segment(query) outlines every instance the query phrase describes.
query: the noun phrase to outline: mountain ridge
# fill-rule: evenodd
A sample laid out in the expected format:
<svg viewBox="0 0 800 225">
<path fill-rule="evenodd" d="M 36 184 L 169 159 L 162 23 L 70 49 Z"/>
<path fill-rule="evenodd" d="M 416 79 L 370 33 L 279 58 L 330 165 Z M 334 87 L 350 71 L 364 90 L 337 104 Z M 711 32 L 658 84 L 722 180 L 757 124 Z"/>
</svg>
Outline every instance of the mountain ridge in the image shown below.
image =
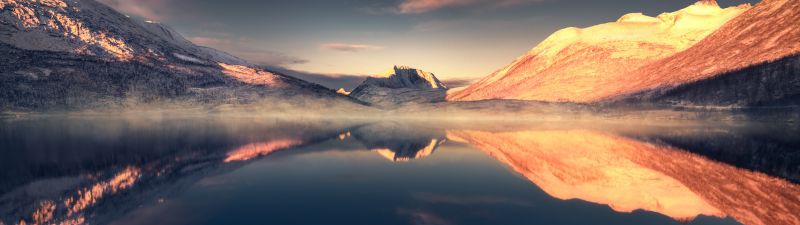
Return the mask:
<svg viewBox="0 0 800 225">
<path fill-rule="evenodd" d="M 442 82 L 432 73 L 406 66 L 394 66 L 394 67 L 382 73 L 369 77 L 352 91 L 348 95 L 356 99 L 379 106 L 395 106 L 410 103 L 427 103 L 444 101 L 448 87 Z"/>
<path fill-rule="evenodd" d="M 596 100 L 591 94 L 603 88 L 597 83 L 616 82 L 626 79 L 629 72 L 641 66 L 685 50 L 703 39 L 731 19 L 748 10 L 752 6 L 744 5 L 722 9 L 713 1 L 701 1 L 675 12 L 661 14 L 656 17 L 647 16 L 641 13 L 631 13 L 624 15 L 616 21 L 581 29 L 572 27 L 559 30 L 510 64 L 461 91 L 449 95 L 448 100 L 464 101 L 490 99 L 510 99 L 567 102 L 590 102 Z"/>
<path fill-rule="evenodd" d="M 733 20 L 690 49 L 642 67 L 633 72 L 635 78 L 624 84 L 620 84 L 619 90 L 628 90 L 630 91 L 613 93 L 613 95 L 623 96 L 640 92 L 660 92 L 672 90 L 680 86 L 731 74 L 748 75 L 743 72 L 750 68 L 775 71 L 771 74 L 786 76 L 780 81 L 773 79 L 766 80 L 768 73 L 760 78 L 752 81 L 751 86 L 757 86 L 761 87 L 788 84 L 797 74 L 790 69 L 782 69 L 784 65 L 798 67 L 797 60 L 790 60 L 800 54 L 800 28 L 796 26 L 796 21 L 800 21 L 800 0 L 765 0 Z M 742 105 L 755 104 L 766 99 L 758 100 L 752 99 L 739 102 L 726 102 L 733 105 Z M 783 93 L 771 92 L 771 88 L 760 93 L 750 93 L 761 95 L 783 95 Z M 797 92 L 798 87 L 784 87 L 789 92 Z M 736 87 L 740 89 L 753 89 L 742 84 Z M 735 90 L 729 86 L 726 90 Z M 759 72 L 754 70 L 750 74 Z"/>
<path fill-rule="evenodd" d="M 1 79 L 0 104 L 4 110 L 76 110 L 92 108 L 125 107 L 130 104 L 147 104 L 165 102 L 195 105 L 248 104 L 273 98 L 278 99 L 296 98 L 329 99 L 360 104 L 327 88 L 265 69 L 224 52 L 210 48 L 197 46 L 167 26 L 149 21 L 142 21 L 126 16 L 103 4 L 93 0 L 43 0 L 31 1 L 3 0 L 0 6 L 0 50 L 7 54 L 0 56 Z"/>
</svg>

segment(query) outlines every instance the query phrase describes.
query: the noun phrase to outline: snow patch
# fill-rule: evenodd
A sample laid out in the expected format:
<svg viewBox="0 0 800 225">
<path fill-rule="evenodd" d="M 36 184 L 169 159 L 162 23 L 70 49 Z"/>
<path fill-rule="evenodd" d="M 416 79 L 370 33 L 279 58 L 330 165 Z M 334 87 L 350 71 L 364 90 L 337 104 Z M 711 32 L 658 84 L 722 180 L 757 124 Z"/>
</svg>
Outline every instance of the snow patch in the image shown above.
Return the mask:
<svg viewBox="0 0 800 225">
<path fill-rule="evenodd" d="M 185 61 L 194 63 L 198 63 L 200 64 L 204 63 L 204 61 L 196 58 L 194 57 L 189 56 L 177 53 L 173 53 L 174 56 L 179 59 Z"/>
</svg>

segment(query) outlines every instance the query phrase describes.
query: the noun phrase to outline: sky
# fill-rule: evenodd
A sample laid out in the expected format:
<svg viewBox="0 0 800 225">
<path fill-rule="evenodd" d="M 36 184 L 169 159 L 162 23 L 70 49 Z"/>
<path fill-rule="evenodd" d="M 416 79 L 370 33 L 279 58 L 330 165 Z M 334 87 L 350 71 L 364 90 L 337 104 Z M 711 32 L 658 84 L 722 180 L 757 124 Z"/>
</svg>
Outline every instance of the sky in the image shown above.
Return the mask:
<svg viewBox="0 0 800 225">
<path fill-rule="evenodd" d="M 681 9 L 696 1 L 688 0 L 470 0 L 227 0 L 99 0 L 126 14 L 167 24 L 197 44 L 223 50 L 255 63 L 332 76 L 368 75 L 380 73 L 396 65 L 405 65 L 435 73 L 441 80 L 470 80 L 486 76 L 528 51 L 550 34 L 564 27 L 584 27 L 614 21 L 626 13 L 639 12 L 652 16 Z M 722 7 L 759 2 L 754 0 L 718 0 Z"/>
</svg>

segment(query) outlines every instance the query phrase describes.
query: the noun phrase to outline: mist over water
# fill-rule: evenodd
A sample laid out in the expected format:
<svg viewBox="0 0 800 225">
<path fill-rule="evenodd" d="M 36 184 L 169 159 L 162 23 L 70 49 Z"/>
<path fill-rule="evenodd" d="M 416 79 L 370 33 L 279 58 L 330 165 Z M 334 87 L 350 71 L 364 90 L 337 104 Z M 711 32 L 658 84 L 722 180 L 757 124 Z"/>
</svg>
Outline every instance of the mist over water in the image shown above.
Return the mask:
<svg viewBox="0 0 800 225">
<path fill-rule="evenodd" d="M 549 224 L 682 224 L 794 224 L 799 223 L 800 197 L 800 139 L 797 125 L 781 123 L 745 122 L 651 121 L 647 122 L 584 120 L 567 121 L 523 120 L 518 121 L 488 120 L 471 122 L 414 118 L 302 119 L 221 114 L 198 116 L 35 116 L 2 119 L 0 130 L 0 219 L 4 224 L 33 223 L 141 224 L 156 223 L 183 224 L 235 224 L 246 223 L 309 224 L 413 224 L 529 224 L 533 221 Z"/>
</svg>

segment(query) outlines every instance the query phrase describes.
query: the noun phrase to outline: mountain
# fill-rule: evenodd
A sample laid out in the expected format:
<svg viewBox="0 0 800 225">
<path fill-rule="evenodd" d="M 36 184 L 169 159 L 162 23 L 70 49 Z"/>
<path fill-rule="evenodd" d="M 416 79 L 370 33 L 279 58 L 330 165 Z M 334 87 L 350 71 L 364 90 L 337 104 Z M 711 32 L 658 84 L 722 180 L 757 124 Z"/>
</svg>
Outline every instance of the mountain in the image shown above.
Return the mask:
<svg viewBox="0 0 800 225">
<path fill-rule="evenodd" d="M 446 85 L 436 78 L 435 74 L 405 66 L 394 66 L 393 68 L 375 76 L 369 77 L 352 91 L 349 95 L 354 98 L 374 105 L 383 106 L 388 106 L 409 103 L 427 103 L 444 101 L 448 89 Z"/>
<path fill-rule="evenodd" d="M 177 102 L 191 104 L 203 104 L 250 103 L 273 97 L 278 98 L 310 96 L 316 98 L 348 99 L 327 88 L 274 72 L 265 70 L 229 54 L 213 49 L 195 45 L 167 26 L 149 21 L 140 21 L 121 14 L 106 6 L 93 0 L 50 0 L 30 1 L 2 0 L 0 4 L 0 107 L 6 110 L 31 110 L 101 108 L 141 103 Z"/>
<path fill-rule="evenodd" d="M 455 92 L 447 97 L 452 100 L 510 99 L 573 102 L 589 102 L 608 97 L 608 93 L 616 92 L 615 86 L 633 78 L 631 72 L 640 67 L 670 56 L 690 48 L 730 20 L 748 10 L 752 6 L 744 5 L 722 9 L 715 1 L 703 0 L 680 10 L 652 17 L 637 13 L 631 13 L 623 16 L 616 21 L 582 29 L 574 27 L 563 29 L 553 34 L 537 46 L 507 66 L 461 91 Z"/>
<path fill-rule="evenodd" d="M 800 27 L 796 25 L 800 18 L 800 0 L 765 0 L 733 20 L 705 39 L 687 50 L 644 66 L 632 72 L 631 78 L 624 83 L 609 84 L 609 90 L 621 90 L 617 92 L 609 92 L 600 94 L 606 96 L 621 95 L 616 100 L 621 99 L 630 102 L 650 102 L 677 105 L 760 106 L 777 106 L 800 105 Z"/>
</svg>

